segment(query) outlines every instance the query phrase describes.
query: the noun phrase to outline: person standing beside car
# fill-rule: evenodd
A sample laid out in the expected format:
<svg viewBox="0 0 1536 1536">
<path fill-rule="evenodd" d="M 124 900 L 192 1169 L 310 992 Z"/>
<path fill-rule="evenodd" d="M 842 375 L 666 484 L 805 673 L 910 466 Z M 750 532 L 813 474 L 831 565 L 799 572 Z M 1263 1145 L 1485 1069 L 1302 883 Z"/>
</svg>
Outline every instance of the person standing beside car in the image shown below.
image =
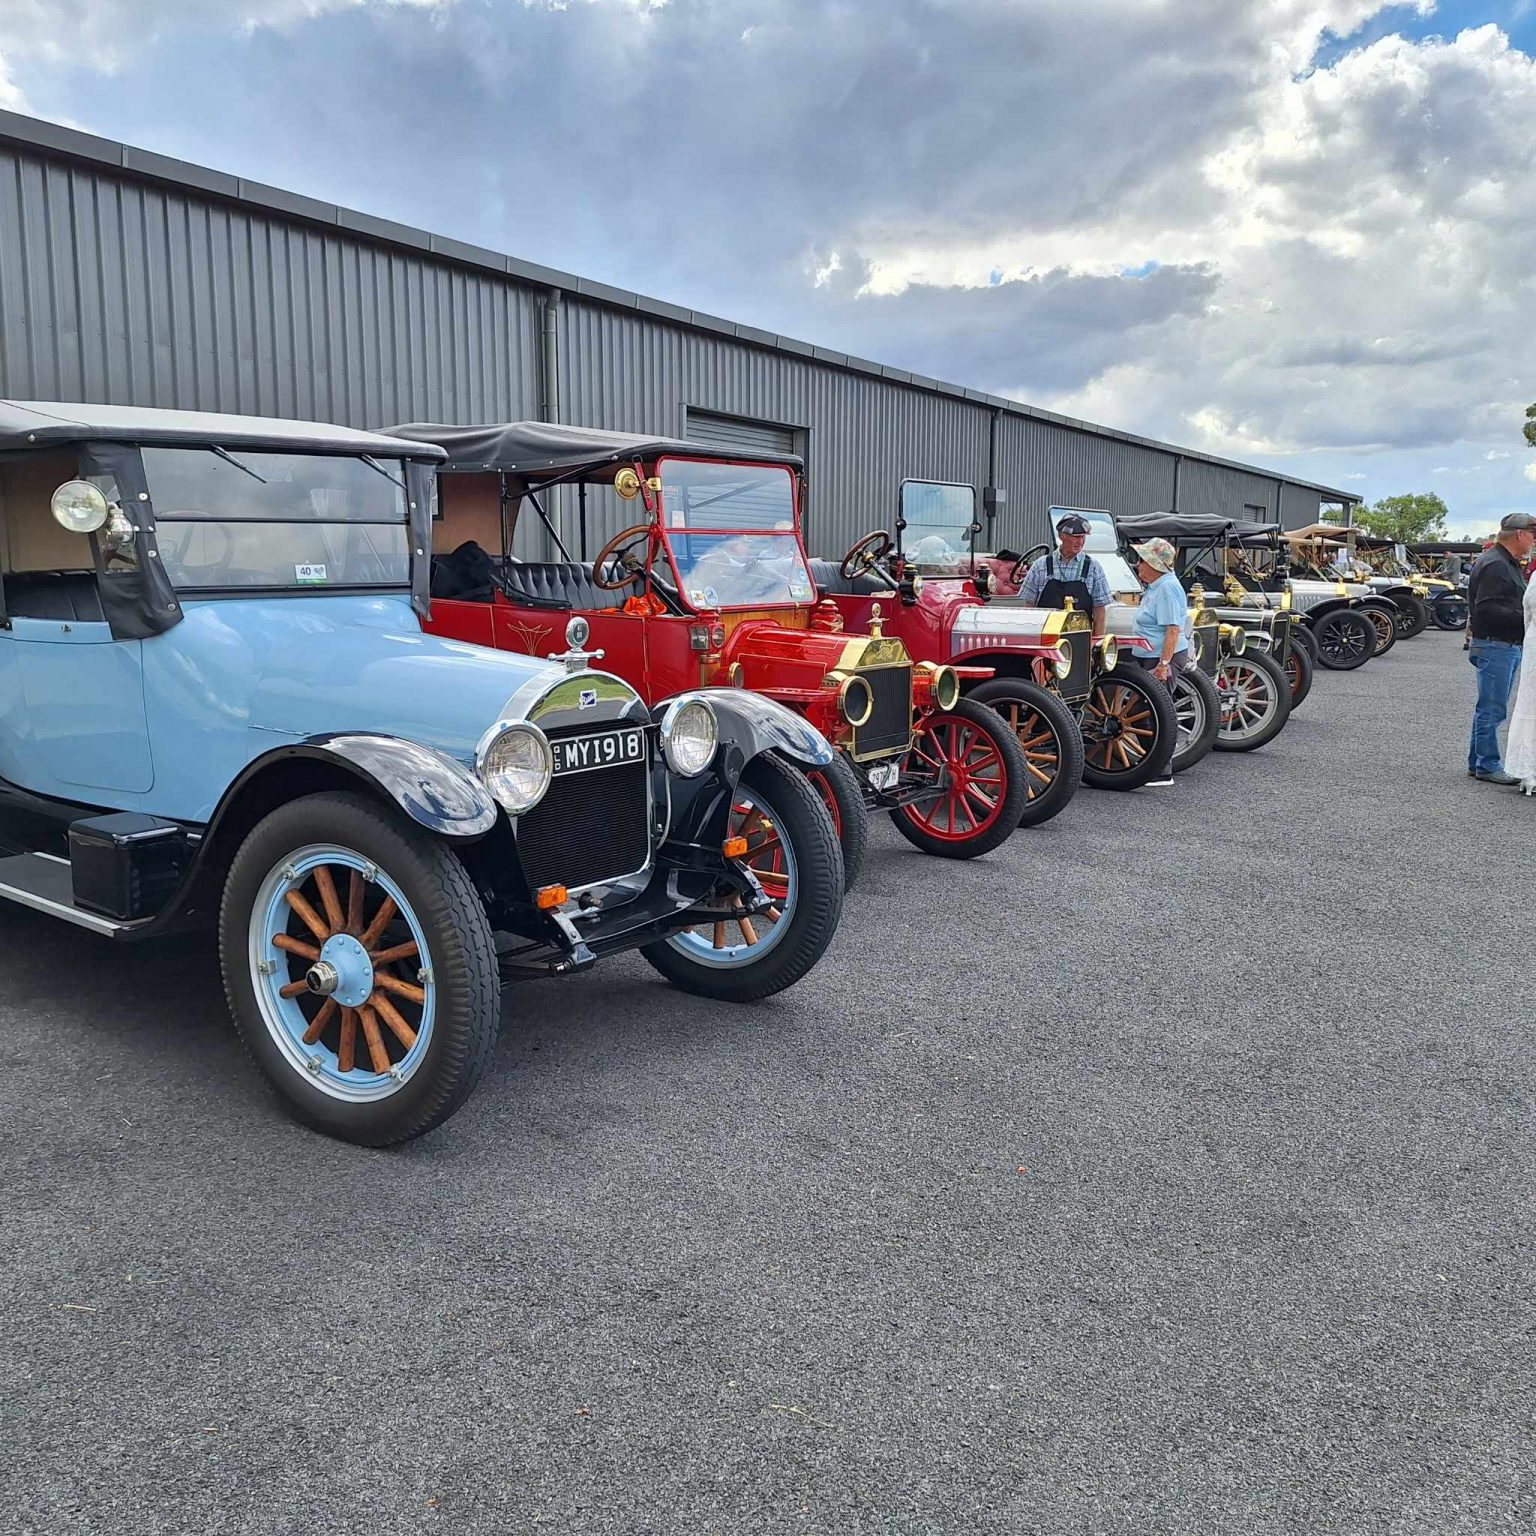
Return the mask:
<svg viewBox="0 0 1536 1536">
<path fill-rule="evenodd" d="M 1468 656 L 1479 677 L 1469 748 L 1468 774 L 1481 781 L 1510 786 L 1519 781 L 1503 767 L 1498 731 L 1507 716 L 1510 693 L 1521 657 L 1525 630 L 1523 608 L 1525 584 L 1524 567 L 1536 547 L 1536 518 L 1527 513 L 1510 513 L 1502 519 L 1497 539 L 1474 561 L 1469 581 Z"/>
<path fill-rule="evenodd" d="M 1103 569 L 1084 548 L 1091 526 L 1083 516 L 1068 513 L 1057 522 L 1055 530 L 1059 542 L 1057 551 L 1048 553 L 1033 563 L 1020 586 L 1018 596 L 1027 605 L 1056 609 L 1064 608 L 1069 597 L 1074 608 L 1090 615 L 1095 641 L 1104 635 L 1108 605 L 1114 599 Z"/>
<path fill-rule="evenodd" d="M 1192 623 L 1186 593 L 1175 572 L 1176 552 L 1171 542 L 1161 537 L 1130 546 L 1138 559 L 1137 575 L 1144 588 L 1134 616 L 1133 632 L 1149 649 L 1136 648 L 1134 659 L 1171 691 L 1179 674 L 1192 665 Z M 1158 771 L 1145 787 L 1170 787 L 1173 783 L 1172 764 L 1177 744 L 1176 732 L 1167 742 Z"/>
</svg>

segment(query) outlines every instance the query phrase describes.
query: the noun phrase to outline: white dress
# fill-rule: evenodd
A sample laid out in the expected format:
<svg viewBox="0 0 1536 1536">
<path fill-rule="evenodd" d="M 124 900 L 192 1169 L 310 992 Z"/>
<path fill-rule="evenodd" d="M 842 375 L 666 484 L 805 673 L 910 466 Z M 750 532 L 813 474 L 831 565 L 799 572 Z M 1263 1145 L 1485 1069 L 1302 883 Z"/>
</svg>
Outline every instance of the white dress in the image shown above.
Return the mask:
<svg viewBox="0 0 1536 1536">
<path fill-rule="evenodd" d="M 1506 772 L 1520 779 L 1523 794 L 1536 794 L 1536 580 L 1527 583 L 1523 601 L 1525 631 L 1518 688 L 1509 726 L 1504 759 Z"/>
</svg>

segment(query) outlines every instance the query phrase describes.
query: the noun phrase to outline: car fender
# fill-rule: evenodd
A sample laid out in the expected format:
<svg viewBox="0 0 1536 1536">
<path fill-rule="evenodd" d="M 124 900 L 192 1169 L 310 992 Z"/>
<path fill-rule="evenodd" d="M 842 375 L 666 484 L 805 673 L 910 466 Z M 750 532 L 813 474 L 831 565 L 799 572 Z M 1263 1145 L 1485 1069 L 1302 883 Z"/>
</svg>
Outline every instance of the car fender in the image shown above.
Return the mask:
<svg viewBox="0 0 1536 1536">
<path fill-rule="evenodd" d="M 371 733 L 339 733 L 312 736 L 270 751 L 251 761 L 225 795 L 214 824 L 253 780 L 294 759 L 318 760 L 338 767 L 393 802 L 409 819 L 435 835 L 459 840 L 480 838 L 494 826 L 499 812 L 491 796 L 469 768 L 434 748 L 403 738 Z"/>
<path fill-rule="evenodd" d="M 768 751 L 777 751 L 805 770 L 830 765 L 835 753 L 825 737 L 800 714 L 764 695 L 737 688 L 704 688 L 675 695 L 653 708 L 652 717 L 658 724 L 666 710 L 675 704 L 696 699 L 707 703 L 714 711 L 718 732 L 718 746 L 714 766 L 734 787 L 750 760 Z"/>
</svg>

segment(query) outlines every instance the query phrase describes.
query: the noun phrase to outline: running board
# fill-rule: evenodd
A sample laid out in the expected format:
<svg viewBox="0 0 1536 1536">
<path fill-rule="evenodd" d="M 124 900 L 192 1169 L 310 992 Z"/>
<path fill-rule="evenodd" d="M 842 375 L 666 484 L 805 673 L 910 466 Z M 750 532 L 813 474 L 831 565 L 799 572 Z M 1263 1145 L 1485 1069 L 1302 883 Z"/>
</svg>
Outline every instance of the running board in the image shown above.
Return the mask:
<svg viewBox="0 0 1536 1536">
<path fill-rule="evenodd" d="M 69 861 L 53 855 L 30 853 L 0 858 L 0 899 L 12 901 L 109 937 L 120 937 L 140 926 L 140 922 L 126 922 L 80 908 L 74 904 L 71 866 Z"/>
</svg>

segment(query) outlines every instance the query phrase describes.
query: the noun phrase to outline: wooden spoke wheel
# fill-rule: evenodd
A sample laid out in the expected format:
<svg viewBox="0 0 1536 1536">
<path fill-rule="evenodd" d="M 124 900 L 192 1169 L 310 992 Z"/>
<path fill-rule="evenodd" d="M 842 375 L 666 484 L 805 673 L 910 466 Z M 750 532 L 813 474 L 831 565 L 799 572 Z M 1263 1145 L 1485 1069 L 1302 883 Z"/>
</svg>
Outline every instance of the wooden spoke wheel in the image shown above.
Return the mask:
<svg viewBox="0 0 1536 1536">
<path fill-rule="evenodd" d="M 1176 742 L 1178 725 L 1174 703 L 1168 689 L 1137 663 L 1128 663 L 1094 680 L 1079 721 L 1085 748 L 1084 780 L 1097 787 L 1118 790 L 1135 789 L 1149 780 L 1161 765 L 1170 737 Z"/>
<path fill-rule="evenodd" d="M 297 849 L 267 876 L 252 914 L 251 943 L 262 1014 L 279 1047 L 320 1091 L 354 1101 L 388 1097 L 406 1083 L 425 1057 L 434 1024 L 436 1004 L 430 957 L 422 927 L 399 885 L 360 853 L 337 845 L 313 845 Z"/>
<path fill-rule="evenodd" d="M 1026 771 L 1026 798 L 1020 826 L 1040 825 L 1068 805 L 1081 783 L 1083 772 L 1083 744 L 1080 730 L 1070 710 L 1053 692 L 1023 678 L 993 678 L 977 685 L 966 697 L 992 709 L 1012 728 L 1022 750 Z"/>
<path fill-rule="evenodd" d="M 699 995 L 730 1001 L 748 1001 L 774 994 L 800 978 L 822 954 L 840 918 L 845 876 L 837 838 L 826 804 L 804 775 L 770 753 L 750 761 L 733 795 L 725 836 L 745 838 L 748 849 L 737 861 L 759 887 L 768 904 L 753 912 L 737 890 L 724 891 L 704 903 L 696 919 L 664 940 L 641 947 L 643 956 L 673 983 Z"/>
<path fill-rule="evenodd" d="M 926 781 L 935 792 L 890 812 L 895 825 L 914 846 L 942 857 L 971 858 L 998 847 L 1018 826 L 1028 804 L 1029 771 L 1017 733 L 994 710 L 970 698 L 963 698 L 949 711 L 932 713 L 922 719 L 902 774 Z"/>
</svg>

